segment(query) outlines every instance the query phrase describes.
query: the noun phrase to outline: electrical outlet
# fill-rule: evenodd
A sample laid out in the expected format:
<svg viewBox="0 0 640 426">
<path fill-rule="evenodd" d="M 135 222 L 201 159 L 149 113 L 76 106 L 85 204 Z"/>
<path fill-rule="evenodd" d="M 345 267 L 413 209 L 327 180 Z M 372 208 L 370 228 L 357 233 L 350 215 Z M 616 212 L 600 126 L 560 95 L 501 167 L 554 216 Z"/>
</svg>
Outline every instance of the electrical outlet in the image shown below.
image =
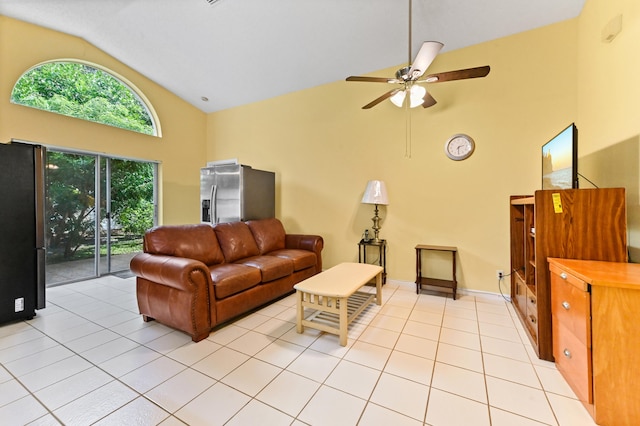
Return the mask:
<svg viewBox="0 0 640 426">
<path fill-rule="evenodd" d="M 24 310 L 24 298 L 16 298 L 15 301 L 15 313 L 20 312 Z"/>
<path fill-rule="evenodd" d="M 496 270 L 496 278 L 498 279 L 502 279 L 504 276 L 503 270 Z"/>
</svg>

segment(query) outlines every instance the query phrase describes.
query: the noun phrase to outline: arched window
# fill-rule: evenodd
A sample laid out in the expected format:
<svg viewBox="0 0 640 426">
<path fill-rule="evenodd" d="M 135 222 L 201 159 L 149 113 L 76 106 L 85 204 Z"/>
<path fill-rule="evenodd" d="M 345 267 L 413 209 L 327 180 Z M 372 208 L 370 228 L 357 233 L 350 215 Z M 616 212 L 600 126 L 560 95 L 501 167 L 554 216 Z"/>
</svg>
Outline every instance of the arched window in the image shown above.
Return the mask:
<svg viewBox="0 0 640 426">
<path fill-rule="evenodd" d="M 58 60 L 38 64 L 27 71 L 18 79 L 11 94 L 11 103 L 27 106 L 150 135 L 161 136 L 160 127 L 153 109 L 142 93 L 120 76 L 97 65 L 75 60 Z"/>
</svg>

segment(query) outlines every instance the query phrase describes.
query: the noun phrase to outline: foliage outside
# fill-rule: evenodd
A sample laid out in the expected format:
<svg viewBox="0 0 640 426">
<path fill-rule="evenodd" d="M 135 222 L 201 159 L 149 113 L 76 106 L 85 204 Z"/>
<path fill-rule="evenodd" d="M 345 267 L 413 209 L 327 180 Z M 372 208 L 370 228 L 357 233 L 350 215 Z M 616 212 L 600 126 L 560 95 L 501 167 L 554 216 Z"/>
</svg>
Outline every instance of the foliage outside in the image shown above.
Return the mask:
<svg viewBox="0 0 640 426">
<path fill-rule="evenodd" d="M 23 75 L 15 85 L 10 99 L 14 103 L 121 128 L 150 135 L 155 135 L 153 122 L 145 105 L 130 87 L 107 72 L 84 64 L 72 62 L 50 62 L 32 69 Z"/>
<path fill-rule="evenodd" d="M 47 156 L 47 185 L 46 200 L 48 261 L 53 262 L 92 257 L 95 234 L 95 165 L 96 157 L 48 151 Z M 112 241 L 115 245 L 111 253 L 140 251 L 141 235 L 153 225 L 153 164 L 133 161 L 111 159 L 111 217 Z M 101 192 L 105 193 L 106 160 L 103 158 L 101 166 Z M 107 219 L 103 219 L 100 228 L 101 238 L 106 235 Z M 100 203 L 101 219 L 106 217 L 106 206 L 103 198 Z"/>
</svg>

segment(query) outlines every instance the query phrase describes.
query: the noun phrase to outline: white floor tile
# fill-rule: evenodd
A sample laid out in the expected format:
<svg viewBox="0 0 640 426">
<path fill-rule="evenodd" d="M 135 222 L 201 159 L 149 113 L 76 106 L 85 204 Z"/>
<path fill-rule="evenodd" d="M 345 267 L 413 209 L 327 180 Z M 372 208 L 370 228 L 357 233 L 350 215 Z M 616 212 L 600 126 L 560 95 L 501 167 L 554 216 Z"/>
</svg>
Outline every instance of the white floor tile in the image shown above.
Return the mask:
<svg viewBox="0 0 640 426">
<path fill-rule="evenodd" d="M 410 335 L 402 334 L 399 338 L 395 348 L 395 350 L 423 357 L 428 359 L 435 360 L 437 350 L 438 342 L 433 340 L 418 337 Z"/>
<path fill-rule="evenodd" d="M 0 407 L 11 403 L 30 394 L 25 387 L 21 385 L 17 380 L 11 379 L 11 380 L 0 383 Z"/>
<path fill-rule="evenodd" d="M 595 426 L 596 424 L 583 405 L 577 399 L 564 397 L 565 396 L 548 393 L 547 395 L 553 411 L 560 425 L 570 425 Z"/>
<path fill-rule="evenodd" d="M 67 404 L 76 399 L 101 387 L 114 380 L 114 378 L 102 370 L 96 367 L 92 367 L 66 379 L 45 388 L 35 393 L 38 398 L 49 410 L 53 411 Z"/>
<path fill-rule="evenodd" d="M 311 349 L 307 349 L 295 360 L 290 364 L 287 370 L 308 378 L 317 382 L 322 383 L 326 379 L 336 366 L 340 360 L 339 358 L 333 357 Z"/>
<path fill-rule="evenodd" d="M 438 389 L 486 404 L 487 398 L 485 383 L 485 376 L 480 373 L 442 363 L 436 362 L 431 386 Z"/>
<path fill-rule="evenodd" d="M 564 379 L 559 371 L 554 367 L 550 367 L 534 366 L 535 371 L 540 380 L 545 391 L 567 397 L 577 399 L 575 393 Z"/>
<path fill-rule="evenodd" d="M 214 379 L 192 369 L 185 369 L 171 378 L 145 393 L 145 396 L 168 412 L 173 413 L 188 403 L 207 389 L 217 383 Z"/>
<path fill-rule="evenodd" d="M 214 352 L 221 348 L 222 346 L 207 339 L 205 339 L 197 343 L 189 342 L 182 346 L 181 346 L 166 354 L 169 357 L 185 365 L 190 366 L 212 354 Z"/>
<path fill-rule="evenodd" d="M 267 405 L 259 401 L 254 399 L 238 412 L 230 421 L 226 423 L 226 426 L 243 426 L 255 424 L 277 426 L 279 425 L 286 426 L 290 425 L 294 419 L 290 416 Z"/>
<path fill-rule="evenodd" d="M 98 365 L 100 367 L 115 377 L 120 377 L 160 357 L 160 354 L 150 349 L 143 346 L 139 346 L 131 350 L 108 360 Z"/>
<path fill-rule="evenodd" d="M 163 410 L 159 407 L 143 397 L 138 398 L 119 409 L 113 412 L 106 417 L 95 423 L 96 426 L 104 426 L 111 425 L 115 426 L 124 425 L 129 425 L 133 426 L 138 425 L 147 425 L 158 424 L 169 417 L 169 413 Z"/>
<path fill-rule="evenodd" d="M 398 351 L 392 352 L 384 369 L 384 372 L 426 385 L 430 384 L 435 361 L 421 357 Z"/>
<path fill-rule="evenodd" d="M 456 366 L 481 373 L 484 373 L 482 354 L 480 351 L 465 348 L 444 343 L 441 342 L 438 346 L 436 358 L 436 361 Z"/>
<path fill-rule="evenodd" d="M 399 332 L 379 328 L 368 326 L 362 333 L 358 338 L 359 341 L 369 343 L 387 348 L 393 348 L 400 334 Z"/>
<path fill-rule="evenodd" d="M 301 346 L 278 339 L 263 349 L 254 356 L 256 358 L 284 369 L 299 356 L 305 349 L 305 347 Z"/>
<path fill-rule="evenodd" d="M 142 394 L 162 383 L 180 372 L 186 368 L 183 364 L 166 357 L 160 357 L 120 377 L 121 381 Z"/>
<path fill-rule="evenodd" d="M 318 426 L 340 426 L 355 425 L 360 417 L 366 404 L 366 401 L 332 388 L 323 385 L 312 398 L 297 418 L 302 421 L 311 425 Z"/>
<path fill-rule="evenodd" d="M 231 387 L 253 397 L 258 393 L 282 371 L 282 369 L 273 365 L 267 363 L 254 358 L 251 358 L 220 380 Z"/>
<path fill-rule="evenodd" d="M 465 426 L 469 425 L 480 426 L 487 426 L 491 425 L 488 405 L 436 389 L 431 389 L 427 410 L 426 423 L 435 426 Z"/>
<path fill-rule="evenodd" d="M 2 422 L 8 425 L 20 425 L 27 424 L 47 414 L 46 409 L 31 395 L 27 395 L 6 405 L 0 407 L 0 418 Z"/>
<path fill-rule="evenodd" d="M 506 411 L 499 409 L 495 407 L 490 407 L 490 414 L 491 418 L 492 426 L 547 426 L 546 424 Z"/>
<path fill-rule="evenodd" d="M 250 356 L 254 355 L 273 342 L 275 338 L 253 331 L 250 331 L 231 342 L 227 346 L 230 348 Z"/>
<path fill-rule="evenodd" d="M 85 395 L 54 411 L 55 416 L 59 419 L 66 425 L 84 425 L 91 424 L 106 416 L 112 412 L 122 407 L 137 397 L 135 392 L 120 382 L 113 381 Z"/>
<path fill-rule="evenodd" d="M 223 425 L 247 404 L 251 398 L 221 383 L 217 383 L 209 388 L 203 393 L 175 413 L 176 417 L 185 423 L 191 426 L 209 426 Z"/>
<path fill-rule="evenodd" d="M 471 333 L 463 331 L 453 329 L 449 328 L 442 328 L 439 339 L 440 343 L 445 343 L 479 351 L 481 348 L 479 335 L 475 333 Z"/>
<path fill-rule="evenodd" d="M 80 372 L 91 368 L 92 364 L 77 355 L 74 355 L 37 370 L 31 372 L 20 377 L 20 381 L 33 393 L 55 383 L 68 378 Z"/>
<path fill-rule="evenodd" d="M 534 420 L 553 425 L 555 425 L 556 421 L 548 402 L 544 392 L 541 390 L 495 378 L 487 376 L 486 381 L 490 405 Z"/>
<path fill-rule="evenodd" d="M 529 363 L 487 353 L 483 355 L 485 369 L 485 373 L 489 376 L 495 377 L 525 385 L 530 387 L 541 388 L 540 381 L 533 366 Z"/>
<path fill-rule="evenodd" d="M 246 355 L 223 346 L 222 348 L 196 363 L 191 367 L 198 371 L 199 371 L 208 376 L 218 380 L 225 376 L 240 365 L 250 358 Z"/>
<path fill-rule="evenodd" d="M 429 387 L 403 378 L 383 373 L 376 386 L 370 400 L 378 405 L 403 414 L 420 421 L 424 420 L 425 413 L 429 391 Z"/>
<path fill-rule="evenodd" d="M 274 407 L 294 417 L 298 415 L 321 385 L 317 382 L 312 380 L 290 372 L 285 370 L 263 389 L 255 398 L 270 406 Z"/>
<path fill-rule="evenodd" d="M 343 359 L 336 367 L 327 379 L 324 384 L 360 398 L 368 400 L 381 374 L 379 370 L 374 369 L 358 364 Z"/>
<path fill-rule="evenodd" d="M 158 338 L 148 342 L 144 345 L 147 347 L 163 354 L 166 354 L 192 341 L 191 337 L 183 332 L 177 331 L 173 331 Z"/>
<path fill-rule="evenodd" d="M 488 353 L 525 362 L 529 362 L 529 357 L 525 348 L 524 344 L 520 343 L 512 342 L 487 336 L 481 336 L 482 351 Z"/>
<path fill-rule="evenodd" d="M 369 426 L 423 426 L 422 422 L 386 408 L 373 403 L 369 402 L 366 407 L 359 423 L 359 424 Z"/>
<path fill-rule="evenodd" d="M 386 348 L 368 343 L 356 341 L 344 357 L 344 359 L 372 368 L 382 371 L 391 353 L 391 349 Z"/>
</svg>

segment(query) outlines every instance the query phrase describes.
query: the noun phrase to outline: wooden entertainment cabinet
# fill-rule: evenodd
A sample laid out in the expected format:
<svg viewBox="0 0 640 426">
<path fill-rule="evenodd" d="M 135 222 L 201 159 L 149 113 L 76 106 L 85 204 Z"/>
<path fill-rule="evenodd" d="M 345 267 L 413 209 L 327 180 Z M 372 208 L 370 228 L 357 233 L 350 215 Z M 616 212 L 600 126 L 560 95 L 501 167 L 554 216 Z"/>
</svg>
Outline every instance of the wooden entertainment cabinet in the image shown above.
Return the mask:
<svg viewBox="0 0 640 426">
<path fill-rule="evenodd" d="M 626 204 L 624 188 L 539 190 L 532 196 L 510 196 L 511 279 L 511 294 L 512 302 L 540 359 L 554 361 L 553 349 L 550 276 L 547 257 L 618 262 L 627 262 Z"/>
</svg>

